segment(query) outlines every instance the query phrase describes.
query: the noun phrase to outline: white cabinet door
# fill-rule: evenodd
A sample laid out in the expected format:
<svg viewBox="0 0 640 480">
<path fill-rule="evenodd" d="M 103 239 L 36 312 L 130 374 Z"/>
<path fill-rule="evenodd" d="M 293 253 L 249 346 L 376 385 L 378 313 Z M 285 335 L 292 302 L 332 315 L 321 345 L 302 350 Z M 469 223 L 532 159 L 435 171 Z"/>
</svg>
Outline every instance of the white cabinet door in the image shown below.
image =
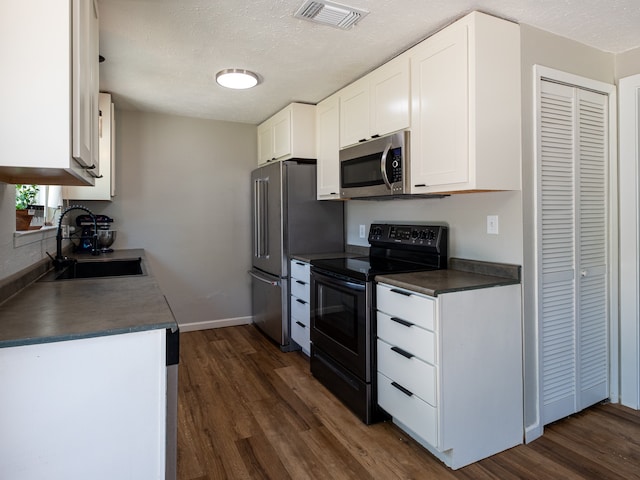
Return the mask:
<svg viewBox="0 0 640 480">
<path fill-rule="evenodd" d="M 3 479 L 52 479 L 77 478 L 101 480 L 124 479 L 165 479 L 165 454 L 167 402 L 167 376 L 164 329 L 141 332 L 4 348 L 0 349 L 0 370 L 3 386 L 2 405 L 0 412 L 0 470 Z"/>
<path fill-rule="evenodd" d="M 92 157 L 97 151 L 97 19 L 93 1 L 47 0 L 7 0 L 0 3 L 0 44 L 7 46 L 2 51 L 2 67 L 8 74 L 0 76 L 0 181 L 11 183 L 28 183 L 74 185 L 93 185 L 93 178 L 84 167 L 99 163 Z"/>
<path fill-rule="evenodd" d="M 97 7 L 94 1 L 73 0 L 72 39 L 73 61 L 72 100 L 73 110 L 73 130 L 72 134 L 73 156 L 80 164 L 86 167 L 91 167 L 91 174 L 99 177 L 98 136 L 98 54 L 98 22 Z"/>
<path fill-rule="evenodd" d="M 410 99 L 409 56 L 401 55 L 383 65 L 370 74 L 370 95 L 371 101 L 370 136 L 380 136 L 408 128 L 410 124 L 410 110 L 409 105 Z"/>
<path fill-rule="evenodd" d="M 339 139 L 340 135 L 339 130 L 340 115 L 338 95 L 334 95 L 318 103 L 316 111 L 316 124 L 317 130 L 316 134 L 317 156 L 317 200 L 330 199 L 339 199 L 339 183 L 340 179 L 339 164 Z"/>
<path fill-rule="evenodd" d="M 454 25 L 427 40 L 411 52 L 411 60 L 413 108 L 412 115 L 411 159 L 411 184 L 413 188 L 468 182 L 469 178 L 468 111 L 469 98 L 468 77 L 468 33 L 466 25 Z"/>
<path fill-rule="evenodd" d="M 291 139 L 292 117 L 290 109 L 285 109 L 274 117 L 272 122 L 273 136 L 273 158 L 277 159 L 290 154 L 292 147 Z"/>
<path fill-rule="evenodd" d="M 408 51 L 411 61 L 411 94 L 412 98 L 410 186 L 410 193 L 437 193 L 479 191 L 520 190 L 521 126 L 520 38 L 519 25 L 475 11 Z"/>
<path fill-rule="evenodd" d="M 370 136 L 370 93 L 368 77 L 364 77 L 346 87 L 339 92 L 340 100 L 340 148 L 367 140 Z"/>
<path fill-rule="evenodd" d="M 62 189 L 64 199 L 81 200 L 111 200 L 115 193 L 115 111 L 110 94 L 99 93 L 99 126 L 98 130 L 99 140 L 99 152 L 101 168 L 101 174 L 100 178 L 95 178 L 95 186 L 64 186 Z"/>
<path fill-rule="evenodd" d="M 342 148 L 409 127 L 410 121 L 409 109 L 410 95 L 409 70 L 409 59 L 407 55 L 401 55 L 383 65 L 374 71 L 340 91 L 340 147 Z"/>
<path fill-rule="evenodd" d="M 293 158 L 301 158 L 310 159 L 315 158 L 316 153 L 315 136 L 315 105 L 292 103 L 268 119 L 257 127 L 258 159 L 258 165 L 271 161 L 282 160 Z"/>
</svg>

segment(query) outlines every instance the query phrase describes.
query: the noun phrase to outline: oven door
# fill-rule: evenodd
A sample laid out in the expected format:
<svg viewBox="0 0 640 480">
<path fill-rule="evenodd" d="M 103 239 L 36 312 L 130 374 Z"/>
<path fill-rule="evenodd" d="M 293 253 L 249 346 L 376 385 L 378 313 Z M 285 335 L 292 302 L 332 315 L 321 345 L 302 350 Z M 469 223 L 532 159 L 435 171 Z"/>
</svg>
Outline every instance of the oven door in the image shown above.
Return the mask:
<svg viewBox="0 0 640 480">
<path fill-rule="evenodd" d="M 368 282 L 349 279 L 312 268 L 311 273 L 311 326 L 310 337 L 314 347 L 328 355 L 344 368 L 365 382 L 370 382 L 371 371 L 367 367 L 371 361 L 369 304 L 371 292 Z"/>
</svg>

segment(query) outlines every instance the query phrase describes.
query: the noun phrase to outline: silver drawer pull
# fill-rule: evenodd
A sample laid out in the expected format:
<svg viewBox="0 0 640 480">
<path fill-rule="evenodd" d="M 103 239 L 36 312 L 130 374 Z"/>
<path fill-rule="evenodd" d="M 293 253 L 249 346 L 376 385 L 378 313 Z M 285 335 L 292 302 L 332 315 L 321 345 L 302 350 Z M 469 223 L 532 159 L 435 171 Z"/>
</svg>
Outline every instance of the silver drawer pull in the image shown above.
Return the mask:
<svg viewBox="0 0 640 480">
<path fill-rule="evenodd" d="M 406 327 L 412 327 L 414 324 L 410 322 L 400 318 L 396 317 L 390 317 L 390 321 L 391 320 Z"/>
<path fill-rule="evenodd" d="M 391 382 L 391 385 L 402 392 L 403 393 L 408 396 L 412 398 L 413 394 L 414 393 L 395 382 Z"/>
<path fill-rule="evenodd" d="M 414 357 L 414 355 L 398 347 L 394 346 L 390 348 L 392 349 L 391 350 L 400 355 L 408 359 L 410 359 Z"/>
<path fill-rule="evenodd" d="M 405 296 L 411 296 L 412 294 L 408 292 L 402 290 L 394 289 L 390 289 L 391 292 L 399 294 Z"/>
</svg>

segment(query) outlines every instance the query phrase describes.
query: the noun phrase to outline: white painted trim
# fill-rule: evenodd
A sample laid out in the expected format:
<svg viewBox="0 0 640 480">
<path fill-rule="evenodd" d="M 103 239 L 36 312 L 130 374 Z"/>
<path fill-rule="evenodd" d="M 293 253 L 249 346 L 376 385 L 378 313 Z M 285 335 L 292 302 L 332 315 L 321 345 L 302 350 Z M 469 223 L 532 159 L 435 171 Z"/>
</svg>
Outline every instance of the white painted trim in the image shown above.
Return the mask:
<svg viewBox="0 0 640 480">
<path fill-rule="evenodd" d="M 640 212 L 639 190 L 640 126 L 640 75 L 633 75 L 619 80 L 620 98 L 619 112 L 620 116 L 619 136 L 620 152 L 619 166 L 620 182 L 620 306 L 620 401 L 623 405 L 640 410 L 640 307 L 638 295 L 640 284 L 640 260 L 639 256 L 640 240 L 638 216 Z"/>
<path fill-rule="evenodd" d="M 245 317 L 239 317 L 198 322 L 186 323 L 179 323 L 179 328 L 181 332 L 187 332 L 201 330 L 234 326 L 245 325 L 253 323 L 253 319 L 250 315 Z"/>
<path fill-rule="evenodd" d="M 608 139 L 609 144 L 609 284 L 610 346 L 610 400 L 618 403 L 619 395 L 619 308 L 618 302 L 619 278 L 619 246 L 618 189 L 617 114 L 617 91 L 615 85 L 602 82 L 539 65 L 534 65 L 533 71 L 534 96 L 534 159 L 537 165 L 539 157 L 539 117 L 537 107 L 542 78 L 602 93 L 608 95 L 609 125 Z M 536 357 L 538 367 L 536 379 L 538 395 L 537 422 L 525 427 L 526 442 L 534 440 L 537 434 L 542 435 L 543 429 L 541 422 L 542 395 L 540 385 L 541 360 L 539 354 L 541 341 L 536 321 L 536 342 L 538 346 Z M 534 307 L 535 317 L 538 318 L 539 284 L 537 270 L 539 262 L 538 253 L 539 227 L 537 223 L 539 208 L 537 166 L 534 193 L 534 203 L 536 224 L 535 253 L 534 252 L 536 273 Z"/>
</svg>

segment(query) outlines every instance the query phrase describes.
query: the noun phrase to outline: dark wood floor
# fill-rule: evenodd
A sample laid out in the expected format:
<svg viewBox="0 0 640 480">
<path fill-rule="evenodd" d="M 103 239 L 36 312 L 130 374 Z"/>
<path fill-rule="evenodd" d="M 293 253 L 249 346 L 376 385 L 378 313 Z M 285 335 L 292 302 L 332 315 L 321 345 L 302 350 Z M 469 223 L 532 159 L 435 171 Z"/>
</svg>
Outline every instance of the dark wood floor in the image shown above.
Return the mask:
<svg viewBox="0 0 640 480">
<path fill-rule="evenodd" d="M 178 480 L 231 479 L 385 479 L 640 479 L 640 412 L 610 404 L 599 405 L 547 427 L 544 436 L 529 444 L 517 447 L 456 471 L 450 470 L 395 426 L 387 422 L 366 427 L 310 375 L 306 357 L 298 352 L 283 354 L 251 325 L 185 333 L 181 335 L 178 430 Z"/>
</svg>

